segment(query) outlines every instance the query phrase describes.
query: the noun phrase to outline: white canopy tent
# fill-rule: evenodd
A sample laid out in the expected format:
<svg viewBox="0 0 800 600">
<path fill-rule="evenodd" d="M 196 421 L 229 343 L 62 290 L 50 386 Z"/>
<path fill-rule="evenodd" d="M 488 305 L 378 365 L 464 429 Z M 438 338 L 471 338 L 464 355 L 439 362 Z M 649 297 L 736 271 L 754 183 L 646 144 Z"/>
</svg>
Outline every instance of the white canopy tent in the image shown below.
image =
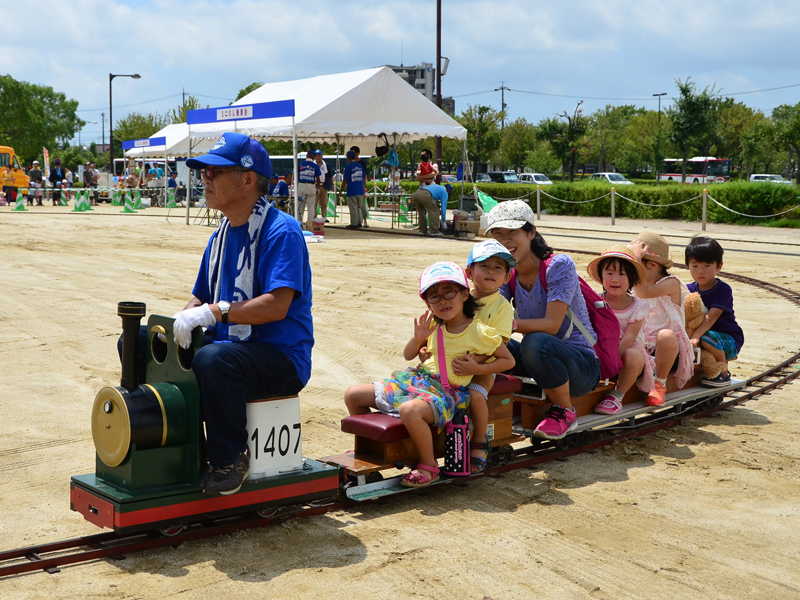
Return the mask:
<svg viewBox="0 0 800 600">
<path fill-rule="evenodd" d="M 378 134 L 385 134 L 391 144 L 405 143 L 433 136 L 466 139 L 466 129 L 431 102 L 387 66 L 359 71 L 328 75 L 293 81 L 266 84 L 237 101 L 235 106 L 291 99 L 295 101 L 295 119 L 297 138 L 302 141 L 311 140 L 349 145 L 356 142 L 364 154 L 373 154 L 375 146 L 382 141 Z M 200 150 L 203 138 L 215 138 L 224 132 L 234 130 L 252 137 L 290 140 L 293 135 L 292 118 L 283 118 L 211 123 L 191 126 L 191 138 L 200 142 L 192 145 L 192 154 Z"/>
<path fill-rule="evenodd" d="M 161 158 L 166 154 L 171 157 L 183 157 L 188 155 L 189 149 L 189 126 L 185 123 L 167 125 L 161 130 L 153 134 L 151 137 L 166 137 L 166 145 L 154 146 L 142 148 L 133 148 L 124 152 L 126 158 L 146 159 L 147 158 Z M 209 151 L 213 144 L 211 141 L 192 143 L 192 150 L 194 154 Z"/>
</svg>

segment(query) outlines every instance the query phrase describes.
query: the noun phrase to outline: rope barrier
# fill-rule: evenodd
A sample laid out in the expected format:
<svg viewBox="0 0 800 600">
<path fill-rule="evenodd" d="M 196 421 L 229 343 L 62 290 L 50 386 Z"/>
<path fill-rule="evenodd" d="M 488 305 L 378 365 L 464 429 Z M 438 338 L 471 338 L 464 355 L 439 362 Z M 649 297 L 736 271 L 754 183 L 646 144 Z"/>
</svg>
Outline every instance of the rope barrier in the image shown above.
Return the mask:
<svg viewBox="0 0 800 600">
<path fill-rule="evenodd" d="M 622 198 L 632 203 L 652 208 L 658 208 L 675 206 L 683 204 L 702 198 L 702 194 L 681 202 L 666 204 L 649 204 L 633 200 L 617 192 L 616 195 L 617 197 Z"/>
<path fill-rule="evenodd" d="M 795 206 L 785 211 L 768 215 L 751 215 L 739 212 L 724 205 L 717 201 L 709 195 L 708 198 L 709 199 L 722 208 L 740 216 L 751 218 L 770 218 L 780 216 L 796 210 L 800 208 L 800 205 Z"/>
<path fill-rule="evenodd" d="M 560 202 L 572 204 L 582 204 L 594 202 L 604 198 L 610 196 L 610 192 L 600 197 L 593 199 L 581 201 L 571 201 L 557 198 L 549 194 L 543 190 L 541 190 L 541 193 L 548 197 Z"/>
</svg>

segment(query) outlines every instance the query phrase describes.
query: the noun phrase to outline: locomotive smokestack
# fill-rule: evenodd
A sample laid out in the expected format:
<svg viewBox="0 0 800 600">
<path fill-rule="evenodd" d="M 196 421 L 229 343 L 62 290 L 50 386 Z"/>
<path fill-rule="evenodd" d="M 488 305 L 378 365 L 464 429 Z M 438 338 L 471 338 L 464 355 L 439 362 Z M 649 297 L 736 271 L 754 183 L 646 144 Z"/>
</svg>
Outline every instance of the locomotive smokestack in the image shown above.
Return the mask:
<svg viewBox="0 0 800 600">
<path fill-rule="evenodd" d="M 122 363 L 121 386 L 131 392 L 138 388 L 138 365 L 139 361 L 138 354 L 138 346 L 140 323 L 141 319 L 146 315 L 146 304 L 141 302 L 118 302 L 118 315 L 122 320 L 123 333 L 122 346 Z"/>
</svg>

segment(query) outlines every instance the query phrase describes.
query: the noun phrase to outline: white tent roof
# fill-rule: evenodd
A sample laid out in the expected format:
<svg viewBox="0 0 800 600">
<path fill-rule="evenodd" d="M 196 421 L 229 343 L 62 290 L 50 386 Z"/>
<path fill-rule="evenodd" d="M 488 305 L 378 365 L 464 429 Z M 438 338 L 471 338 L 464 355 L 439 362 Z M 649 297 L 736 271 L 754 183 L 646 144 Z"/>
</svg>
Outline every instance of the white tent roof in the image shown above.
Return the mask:
<svg viewBox="0 0 800 600">
<path fill-rule="evenodd" d="M 186 123 L 171 124 L 151 136 L 152 138 L 161 137 L 166 137 L 166 148 L 164 145 L 139 148 L 132 148 L 124 152 L 125 158 L 163 158 L 166 150 L 167 155 L 171 157 L 178 156 L 186 156 L 188 152 L 188 143 L 189 129 Z M 194 140 L 192 146 L 192 154 L 197 155 L 207 152 L 212 147 L 212 142 L 208 140 Z"/>
<path fill-rule="evenodd" d="M 466 129 L 440 109 L 388 67 L 315 77 L 293 81 L 266 84 L 234 103 L 240 105 L 294 99 L 297 134 L 300 141 L 311 139 L 332 143 L 360 142 L 363 153 L 370 153 L 379 139 L 377 134 L 386 133 L 390 143 L 399 144 L 433 136 L 466 139 Z M 292 139 L 292 117 L 275 118 L 193 125 L 191 129 L 192 138 L 215 138 L 223 132 L 234 130 L 254 137 Z"/>
</svg>

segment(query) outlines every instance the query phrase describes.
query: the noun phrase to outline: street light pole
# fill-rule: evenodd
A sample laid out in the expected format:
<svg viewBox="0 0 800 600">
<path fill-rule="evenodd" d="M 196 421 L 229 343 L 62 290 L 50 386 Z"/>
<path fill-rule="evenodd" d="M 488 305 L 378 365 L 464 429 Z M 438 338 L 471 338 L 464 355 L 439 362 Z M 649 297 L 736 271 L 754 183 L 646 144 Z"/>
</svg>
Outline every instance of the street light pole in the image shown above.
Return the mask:
<svg viewBox="0 0 800 600">
<path fill-rule="evenodd" d="M 666 92 L 664 93 L 653 94 L 651 95 L 658 98 L 658 112 L 656 150 L 655 162 L 656 180 L 656 186 L 659 182 L 659 169 L 660 147 L 661 130 L 660 127 L 660 117 L 661 113 L 660 108 L 660 103 L 661 97 L 667 94 Z"/>
<path fill-rule="evenodd" d="M 437 0 L 437 18 L 436 41 L 436 93 L 435 100 L 438 108 L 442 109 L 441 78 L 441 4 L 441 0 Z M 436 183 L 441 183 L 442 161 L 442 140 L 441 136 L 435 136 L 435 159 L 439 169 L 439 179 Z"/>
<path fill-rule="evenodd" d="M 113 135 L 113 112 L 112 89 L 112 82 L 115 77 L 129 77 L 135 79 L 139 79 L 142 77 L 138 74 L 110 74 L 109 75 L 109 158 L 110 156 L 109 163 L 112 177 L 115 175 L 114 170 L 114 158 Z"/>
</svg>

